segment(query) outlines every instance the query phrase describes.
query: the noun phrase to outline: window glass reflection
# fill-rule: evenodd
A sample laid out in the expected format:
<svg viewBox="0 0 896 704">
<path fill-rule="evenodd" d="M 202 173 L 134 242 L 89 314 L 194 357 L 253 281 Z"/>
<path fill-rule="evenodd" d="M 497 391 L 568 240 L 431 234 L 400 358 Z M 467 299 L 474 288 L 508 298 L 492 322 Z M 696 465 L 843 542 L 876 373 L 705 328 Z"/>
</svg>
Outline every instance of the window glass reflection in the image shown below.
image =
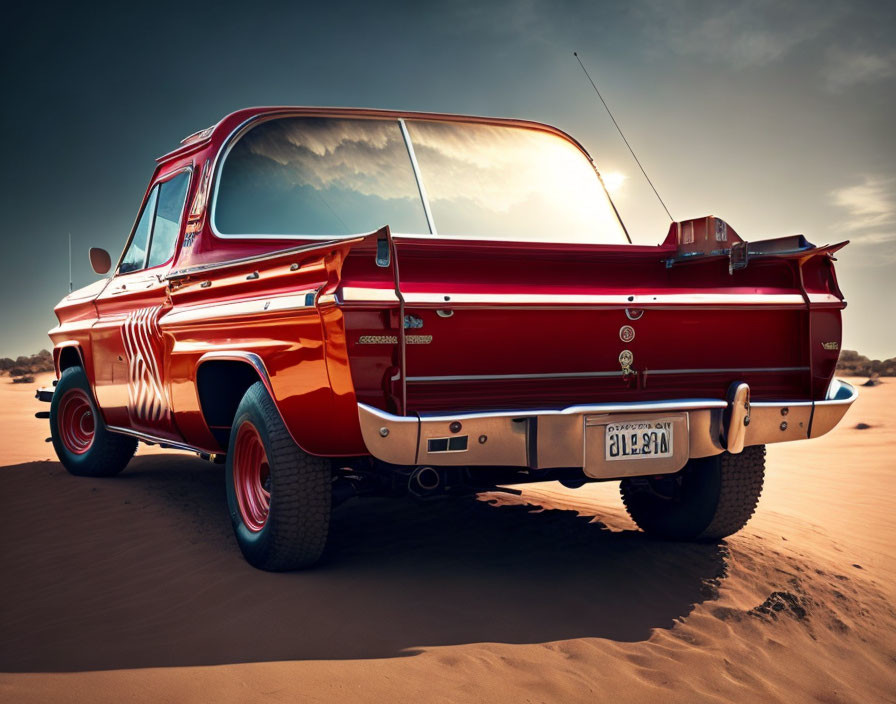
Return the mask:
<svg viewBox="0 0 896 704">
<path fill-rule="evenodd" d="M 466 123 L 408 120 L 407 125 L 431 208 L 438 235 L 517 240 L 611 243 L 623 243 L 627 240 L 590 162 L 582 152 L 567 140 L 542 130 Z"/>
<path fill-rule="evenodd" d="M 185 171 L 159 185 L 159 189 L 157 213 L 153 229 L 148 267 L 158 266 L 169 260 L 174 252 L 174 248 L 180 229 L 180 223 L 185 201 L 189 182 L 189 173 Z"/>
<path fill-rule="evenodd" d="M 401 130 L 396 120 L 376 120 L 298 117 L 269 120 L 251 129 L 238 140 L 226 157 L 221 170 L 214 206 L 214 220 L 217 230 L 223 234 L 289 235 L 336 236 L 371 232 L 387 224 L 394 232 L 416 234 L 429 233 L 421 200 Z"/>
<path fill-rule="evenodd" d="M 156 208 L 156 201 L 158 194 L 158 185 L 151 192 L 135 229 L 134 235 L 119 267 L 120 274 L 136 271 L 144 268 L 149 235 Z"/>
</svg>

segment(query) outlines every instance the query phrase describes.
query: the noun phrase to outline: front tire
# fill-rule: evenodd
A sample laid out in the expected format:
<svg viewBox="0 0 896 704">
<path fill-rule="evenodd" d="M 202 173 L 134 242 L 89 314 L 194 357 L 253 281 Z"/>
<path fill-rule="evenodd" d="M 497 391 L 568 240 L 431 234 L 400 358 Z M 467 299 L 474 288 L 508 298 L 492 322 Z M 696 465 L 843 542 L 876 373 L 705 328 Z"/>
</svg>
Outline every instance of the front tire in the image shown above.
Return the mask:
<svg viewBox="0 0 896 704">
<path fill-rule="evenodd" d="M 97 409 L 86 374 L 81 367 L 71 367 L 63 370 L 53 394 L 50 410 L 51 437 L 57 455 L 60 461 L 70 473 L 77 476 L 106 477 L 117 475 L 125 468 L 135 453 L 138 441 L 132 437 L 108 431 Z"/>
<path fill-rule="evenodd" d="M 722 453 L 716 456 L 692 460 L 677 474 L 654 478 L 635 478 L 622 480 L 620 487 L 623 501 L 632 520 L 646 533 L 665 539 L 713 541 L 728 537 L 742 528 L 748 521 L 756 508 L 762 488 L 765 464 L 765 446 L 748 446 L 739 454 Z"/>
<path fill-rule="evenodd" d="M 231 431 L 226 464 L 227 498 L 232 523 L 238 544 L 246 560 L 257 568 L 270 571 L 285 571 L 306 568 L 317 562 L 324 550 L 329 530 L 332 487 L 330 460 L 307 454 L 294 442 L 265 386 L 258 381 L 248 389 L 238 407 Z"/>
</svg>

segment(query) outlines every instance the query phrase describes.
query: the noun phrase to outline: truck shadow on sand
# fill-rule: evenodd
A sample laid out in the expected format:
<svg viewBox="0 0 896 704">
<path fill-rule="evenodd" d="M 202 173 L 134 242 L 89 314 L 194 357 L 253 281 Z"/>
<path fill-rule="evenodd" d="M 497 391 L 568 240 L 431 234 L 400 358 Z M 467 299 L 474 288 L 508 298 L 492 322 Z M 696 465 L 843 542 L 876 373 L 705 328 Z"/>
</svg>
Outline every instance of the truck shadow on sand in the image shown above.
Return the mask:
<svg viewBox="0 0 896 704">
<path fill-rule="evenodd" d="M 635 532 L 613 532 L 570 511 L 538 511 L 526 505 L 492 505 L 468 498 L 421 503 L 408 499 L 354 499 L 336 510 L 328 555 L 317 569 L 305 573 L 271 574 L 254 570 L 243 561 L 230 532 L 221 468 L 181 456 L 139 456 L 118 479 L 96 480 L 70 477 L 57 462 L 34 463 L 0 469 L 0 552 L 4 565 L 0 579 L 0 672 L 76 671 L 315 659 L 364 659 L 412 655 L 427 647 L 483 642 L 534 643 L 581 638 L 639 641 L 649 637 L 652 629 L 667 629 L 714 593 L 713 584 L 725 574 L 725 547 L 654 542 Z"/>
</svg>

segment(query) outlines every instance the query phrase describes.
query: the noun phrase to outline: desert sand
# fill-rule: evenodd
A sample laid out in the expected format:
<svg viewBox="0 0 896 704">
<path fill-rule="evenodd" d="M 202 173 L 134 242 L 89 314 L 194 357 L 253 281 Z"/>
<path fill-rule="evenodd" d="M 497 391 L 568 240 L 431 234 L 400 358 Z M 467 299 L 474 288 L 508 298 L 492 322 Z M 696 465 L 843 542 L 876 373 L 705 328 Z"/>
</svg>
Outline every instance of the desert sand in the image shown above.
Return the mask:
<svg viewBox="0 0 896 704">
<path fill-rule="evenodd" d="M 486 701 L 845 702 L 896 701 L 896 498 L 896 379 L 862 392 L 841 426 L 823 439 L 769 447 L 767 481 L 758 511 L 745 530 L 716 546 L 654 542 L 635 530 L 623 511 L 615 482 L 570 491 L 555 484 L 529 485 L 520 496 L 500 493 L 423 503 L 410 500 L 351 500 L 337 510 L 329 554 L 320 568 L 306 573 L 266 574 L 245 564 L 232 537 L 225 504 L 222 468 L 187 455 L 140 448 L 130 467 L 116 479 L 71 478 L 53 458 L 46 421 L 35 419 L 34 387 L 0 383 L 0 701 L 46 701 L 457 702 Z"/>
</svg>

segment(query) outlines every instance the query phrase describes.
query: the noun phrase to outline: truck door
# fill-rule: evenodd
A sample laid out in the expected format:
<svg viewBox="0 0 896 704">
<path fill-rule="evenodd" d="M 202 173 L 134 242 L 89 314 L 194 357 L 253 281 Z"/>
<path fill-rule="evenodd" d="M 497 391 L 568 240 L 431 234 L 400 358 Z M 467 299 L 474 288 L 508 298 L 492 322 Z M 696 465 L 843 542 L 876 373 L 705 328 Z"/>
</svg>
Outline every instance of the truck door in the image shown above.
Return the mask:
<svg viewBox="0 0 896 704">
<path fill-rule="evenodd" d="M 159 330 L 158 320 L 171 306 L 165 277 L 171 266 L 181 231 L 191 172 L 190 168 L 182 168 L 159 176 L 150 190 L 121 260 L 111 281 L 96 301 L 98 321 L 91 330 L 96 396 L 107 425 L 132 429 L 161 437 L 177 437 L 172 417 L 166 369 L 169 349 Z"/>
</svg>

